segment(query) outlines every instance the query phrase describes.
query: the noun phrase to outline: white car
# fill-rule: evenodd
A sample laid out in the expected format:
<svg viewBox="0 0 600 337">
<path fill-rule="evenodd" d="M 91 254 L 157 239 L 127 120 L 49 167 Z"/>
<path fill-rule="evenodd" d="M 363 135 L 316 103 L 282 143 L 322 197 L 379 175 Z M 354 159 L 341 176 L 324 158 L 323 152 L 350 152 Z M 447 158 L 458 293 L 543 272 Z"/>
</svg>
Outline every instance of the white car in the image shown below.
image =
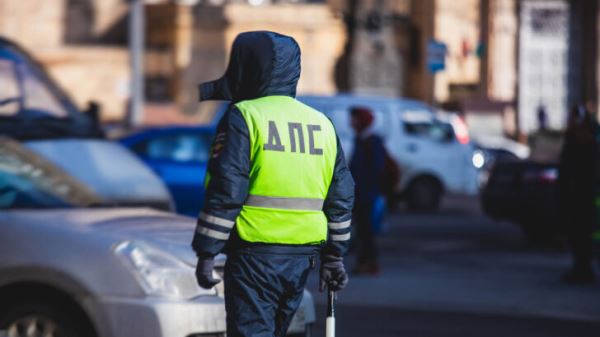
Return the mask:
<svg viewBox="0 0 600 337">
<path fill-rule="evenodd" d="M 222 284 L 208 291 L 197 286 L 194 270 L 197 259 L 190 245 L 196 225 L 194 219 L 148 208 L 130 207 L 109 207 L 111 203 L 94 191 L 94 187 L 81 181 L 37 153 L 5 138 L 0 138 L 0 332 L 11 336 L 112 337 L 225 336 L 225 313 Z M 302 336 L 308 335 L 315 316 L 313 298 L 305 291 L 303 301 L 287 333 Z M 88 153 L 80 153 L 79 158 L 87 158 Z M 98 146 L 102 141 L 90 141 Z M 225 257 L 219 256 L 219 266 Z"/>
<path fill-rule="evenodd" d="M 437 209 L 444 191 L 452 194 L 475 195 L 478 190 L 478 170 L 473 164 L 474 148 L 469 139 L 468 131 L 460 117 L 454 114 L 436 112 L 424 103 L 414 100 L 378 97 L 370 97 L 350 95 L 337 95 L 335 96 L 300 96 L 299 100 L 328 115 L 334 123 L 344 150 L 349 160 L 353 150 L 354 134 L 350 126 L 349 109 L 355 106 L 367 107 L 373 111 L 375 116 L 373 131 L 384 139 L 387 150 L 400 166 L 402 173 L 400 183 L 396 188 L 399 195 L 405 196 L 409 208 L 419 210 L 432 210 Z"/>
</svg>

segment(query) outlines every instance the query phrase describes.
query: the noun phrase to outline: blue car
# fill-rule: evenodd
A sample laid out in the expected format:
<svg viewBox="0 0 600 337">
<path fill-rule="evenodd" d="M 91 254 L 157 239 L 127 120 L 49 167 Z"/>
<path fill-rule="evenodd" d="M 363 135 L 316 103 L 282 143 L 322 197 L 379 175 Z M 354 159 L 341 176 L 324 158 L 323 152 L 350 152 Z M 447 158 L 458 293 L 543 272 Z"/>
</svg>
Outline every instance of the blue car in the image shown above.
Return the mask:
<svg viewBox="0 0 600 337">
<path fill-rule="evenodd" d="M 211 145 L 215 132 L 215 126 L 188 127 L 184 126 L 174 126 L 176 127 L 153 128 L 136 133 L 121 139 L 120 142 L 134 152 L 160 176 L 169 190 L 175 203 L 176 211 L 181 214 L 192 216 L 197 216 L 202 206 L 204 198 L 204 182 Z"/>
</svg>

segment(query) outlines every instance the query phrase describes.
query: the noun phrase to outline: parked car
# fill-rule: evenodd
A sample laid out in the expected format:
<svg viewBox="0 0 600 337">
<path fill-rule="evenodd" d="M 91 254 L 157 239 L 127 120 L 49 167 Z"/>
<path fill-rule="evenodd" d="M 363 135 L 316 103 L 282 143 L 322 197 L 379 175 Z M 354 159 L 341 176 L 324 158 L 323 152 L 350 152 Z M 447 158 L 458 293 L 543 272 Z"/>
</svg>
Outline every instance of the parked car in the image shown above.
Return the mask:
<svg viewBox="0 0 600 337">
<path fill-rule="evenodd" d="M 558 189 L 557 183 L 559 174 L 558 163 L 563 142 L 563 133 L 555 130 L 543 130 L 529 136 L 530 147 L 521 147 L 521 151 L 513 151 L 518 156 L 518 160 L 506 160 L 496 161 L 491 168 L 488 181 L 483 186 L 481 197 L 482 208 L 486 214 L 494 218 L 512 221 L 522 229 L 528 240 L 534 243 L 545 243 L 554 241 L 560 234 L 560 225 Z M 600 257 L 600 170 L 595 183 L 596 191 L 596 198 L 597 224 L 594 236 L 596 254 Z M 597 140 L 600 140 L 600 134 L 597 134 Z M 596 159 L 600 161 L 600 153 Z M 512 149 L 519 149 L 511 146 Z"/>
<path fill-rule="evenodd" d="M 461 118 L 455 114 L 436 112 L 426 104 L 415 100 L 347 95 L 337 95 L 335 96 L 303 96 L 298 99 L 327 115 L 333 120 L 345 153 L 350 156 L 353 150 L 354 135 L 349 122 L 349 109 L 354 106 L 363 106 L 371 109 L 375 116 L 373 130 L 384 138 L 385 144 L 390 154 L 401 166 L 402 176 L 397 189 L 398 195 L 403 196 L 411 209 L 425 211 L 438 209 L 443 193 L 475 195 L 478 190 L 478 170 L 473 164 L 474 148 L 470 141 L 468 131 Z"/>
<path fill-rule="evenodd" d="M 176 211 L 181 214 L 192 216 L 197 216 L 203 205 L 204 193 L 204 183 L 210 148 L 215 132 L 215 128 L 209 126 L 197 127 L 176 126 L 147 129 L 122 138 L 120 142 L 129 148 L 155 172 L 161 178 L 168 188 L 174 200 Z"/>
<path fill-rule="evenodd" d="M 196 259 L 189 242 L 195 228 L 195 222 L 191 219 L 147 208 L 110 208 L 112 202 L 104 199 L 87 186 L 39 155 L 6 138 L 0 141 L 0 302 L 0 330 L 7 330 L 10 336 L 52 335 L 67 336 L 184 336 L 201 333 L 224 335 L 225 329 L 224 303 L 216 289 L 205 290 L 197 286 L 194 271 Z"/>
<path fill-rule="evenodd" d="M 225 331 L 222 283 L 212 290 L 197 287 L 193 267 L 197 260 L 190 246 L 196 220 L 163 211 L 172 208 L 171 196 L 158 177 L 130 152 L 120 145 L 104 139 L 98 121 L 98 108 L 92 103 L 86 112 L 79 111 L 70 98 L 25 51 L 9 41 L 0 38 L 0 134 L 0 168 L 0 331 L 8 330 L 9 336 L 49 335 L 72 336 L 223 336 Z M 302 336 L 310 333 L 310 327 L 315 320 L 314 305 L 310 293 L 306 291 L 301 305 L 287 333 Z M 220 256 L 217 265 L 223 266 L 225 256 Z"/>
</svg>

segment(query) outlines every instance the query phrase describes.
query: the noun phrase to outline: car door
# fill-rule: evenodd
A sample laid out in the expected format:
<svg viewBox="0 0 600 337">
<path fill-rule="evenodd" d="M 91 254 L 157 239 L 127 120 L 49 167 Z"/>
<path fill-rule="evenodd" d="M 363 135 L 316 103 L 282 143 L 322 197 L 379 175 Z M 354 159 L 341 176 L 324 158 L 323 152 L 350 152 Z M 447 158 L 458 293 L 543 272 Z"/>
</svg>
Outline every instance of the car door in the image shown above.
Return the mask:
<svg viewBox="0 0 600 337">
<path fill-rule="evenodd" d="M 175 203 L 176 211 L 181 214 L 192 216 L 197 216 L 203 204 L 204 194 L 204 181 L 206 172 L 213 132 L 208 130 L 186 130 L 158 134 L 133 148 L 161 178 L 167 186 Z"/>
</svg>

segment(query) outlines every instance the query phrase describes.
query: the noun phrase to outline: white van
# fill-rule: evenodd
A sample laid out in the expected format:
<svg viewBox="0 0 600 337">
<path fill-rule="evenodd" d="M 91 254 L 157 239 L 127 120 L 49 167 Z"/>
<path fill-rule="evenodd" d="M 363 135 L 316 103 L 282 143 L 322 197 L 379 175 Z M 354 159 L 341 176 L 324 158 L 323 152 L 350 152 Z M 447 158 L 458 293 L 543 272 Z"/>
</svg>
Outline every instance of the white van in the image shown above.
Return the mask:
<svg viewBox="0 0 600 337">
<path fill-rule="evenodd" d="M 409 208 L 423 211 L 436 209 L 439 205 L 443 193 L 474 195 L 478 190 L 478 170 L 473 164 L 474 148 L 470 141 L 467 129 L 460 117 L 454 114 L 435 112 L 423 102 L 405 99 L 348 95 L 336 95 L 334 96 L 300 96 L 299 100 L 326 114 L 333 120 L 345 152 L 349 161 L 353 151 L 354 135 L 350 126 L 349 109 L 354 106 L 368 107 L 374 112 L 375 118 L 373 126 L 375 133 L 383 137 L 387 150 L 400 166 L 402 171 L 402 178 L 397 188 L 398 194 L 406 199 Z"/>
</svg>

